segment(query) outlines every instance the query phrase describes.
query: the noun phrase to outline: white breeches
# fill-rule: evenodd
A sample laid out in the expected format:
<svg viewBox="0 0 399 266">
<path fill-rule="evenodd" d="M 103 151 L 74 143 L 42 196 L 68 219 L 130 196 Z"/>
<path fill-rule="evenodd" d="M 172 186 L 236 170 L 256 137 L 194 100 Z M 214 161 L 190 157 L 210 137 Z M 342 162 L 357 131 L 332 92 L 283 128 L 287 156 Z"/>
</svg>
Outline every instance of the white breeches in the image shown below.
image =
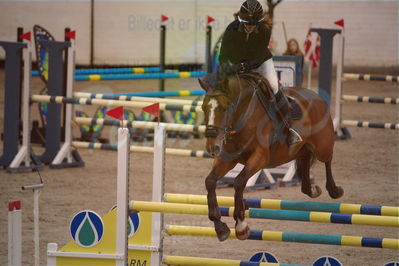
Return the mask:
<svg viewBox="0 0 399 266">
<path fill-rule="evenodd" d="M 278 91 L 279 84 L 278 81 L 277 72 L 275 71 L 274 64 L 272 58 L 263 63 L 256 71 L 268 80 L 273 90 L 273 91 L 275 95 Z"/>
</svg>

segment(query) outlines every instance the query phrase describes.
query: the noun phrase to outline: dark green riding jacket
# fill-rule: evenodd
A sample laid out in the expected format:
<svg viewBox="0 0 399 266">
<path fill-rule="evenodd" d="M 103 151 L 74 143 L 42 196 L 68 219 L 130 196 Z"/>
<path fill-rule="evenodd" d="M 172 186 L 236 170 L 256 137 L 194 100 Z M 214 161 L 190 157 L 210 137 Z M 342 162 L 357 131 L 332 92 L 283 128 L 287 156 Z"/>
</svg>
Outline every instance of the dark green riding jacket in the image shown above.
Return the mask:
<svg viewBox="0 0 399 266">
<path fill-rule="evenodd" d="M 232 65 L 237 65 L 244 62 L 249 70 L 257 68 L 263 63 L 272 57 L 272 55 L 268 48 L 271 35 L 271 29 L 264 23 L 259 23 L 257 27 L 253 32 L 249 34 L 248 38 L 243 25 L 236 19 L 228 25 L 223 36 L 219 60 L 220 66 L 223 72 L 230 72 Z"/>
</svg>

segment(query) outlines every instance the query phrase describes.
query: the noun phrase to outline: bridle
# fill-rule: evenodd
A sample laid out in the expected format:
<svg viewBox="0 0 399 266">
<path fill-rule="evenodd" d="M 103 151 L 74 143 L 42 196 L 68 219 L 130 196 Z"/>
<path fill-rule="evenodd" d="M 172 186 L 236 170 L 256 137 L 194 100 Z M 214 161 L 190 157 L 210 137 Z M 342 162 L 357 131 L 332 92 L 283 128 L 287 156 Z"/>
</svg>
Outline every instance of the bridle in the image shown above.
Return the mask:
<svg viewBox="0 0 399 266">
<path fill-rule="evenodd" d="M 205 133 L 205 137 L 208 138 L 214 138 L 218 136 L 220 131 L 222 131 L 226 134 L 230 134 L 231 129 L 230 127 L 222 126 L 223 127 L 212 125 L 206 125 Z M 216 92 L 218 93 L 207 94 L 206 96 L 213 98 L 217 97 L 218 96 L 222 96 L 228 98 L 230 101 L 230 98 L 226 93 L 222 92 Z"/>
</svg>

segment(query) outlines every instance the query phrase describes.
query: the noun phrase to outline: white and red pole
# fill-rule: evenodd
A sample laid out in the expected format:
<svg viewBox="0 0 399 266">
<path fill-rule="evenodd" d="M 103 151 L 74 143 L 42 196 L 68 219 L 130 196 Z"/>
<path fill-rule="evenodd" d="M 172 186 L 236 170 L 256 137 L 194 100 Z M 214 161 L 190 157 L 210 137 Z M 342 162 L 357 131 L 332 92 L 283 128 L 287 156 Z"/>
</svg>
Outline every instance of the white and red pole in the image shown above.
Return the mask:
<svg viewBox="0 0 399 266">
<path fill-rule="evenodd" d="M 8 266 L 22 266 L 21 260 L 22 256 L 22 243 L 21 220 L 21 201 L 10 201 L 8 204 Z"/>
</svg>

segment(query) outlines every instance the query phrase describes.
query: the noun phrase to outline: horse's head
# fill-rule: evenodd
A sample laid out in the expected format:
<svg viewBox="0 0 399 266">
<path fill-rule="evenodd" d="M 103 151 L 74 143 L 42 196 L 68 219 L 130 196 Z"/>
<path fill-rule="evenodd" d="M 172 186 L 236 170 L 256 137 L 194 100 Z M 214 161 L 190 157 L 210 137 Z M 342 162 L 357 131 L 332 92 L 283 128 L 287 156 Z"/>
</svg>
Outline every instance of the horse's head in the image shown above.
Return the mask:
<svg viewBox="0 0 399 266">
<path fill-rule="evenodd" d="M 202 108 L 204 113 L 206 126 L 205 137 L 207 138 L 206 145 L 206 150 L 213 156 L 217 156 L 221 150 L 222 141 L 225 134 L 226 126 L 226 116 L 228 107 L 230 102 L 227 93 L 222 90 L 216 90 L 211 88 L 210 84 L 203 79 L 198 79 L 201 86 L 206 92 L 205 97 L 203 101 Z"/>
</svg>

